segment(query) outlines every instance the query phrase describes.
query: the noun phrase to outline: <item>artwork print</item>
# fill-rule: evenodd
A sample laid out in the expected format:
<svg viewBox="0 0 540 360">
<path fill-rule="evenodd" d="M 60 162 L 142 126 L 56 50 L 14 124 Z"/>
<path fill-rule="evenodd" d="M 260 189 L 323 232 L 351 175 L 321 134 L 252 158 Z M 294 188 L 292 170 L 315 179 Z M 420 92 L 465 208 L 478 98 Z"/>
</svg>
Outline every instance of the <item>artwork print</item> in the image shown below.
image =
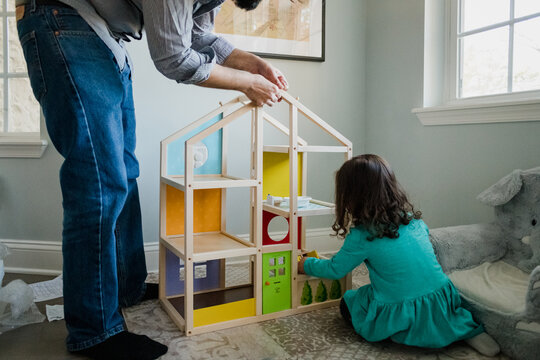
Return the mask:
<svg viewBox="0 0 540 360">
<path fill-rule="evenodd" d="M 253 52 L 266 57 L 305 60 L 324 61 L 324 18 L 325 0 L 263 0 L 255 10 L 249 11 L 242 10 L 235 6 L 233 0 L 227 0 L 223 5 L 215 20 L 215 32 L 229 41 L 242 50 Z"/>
</svg>

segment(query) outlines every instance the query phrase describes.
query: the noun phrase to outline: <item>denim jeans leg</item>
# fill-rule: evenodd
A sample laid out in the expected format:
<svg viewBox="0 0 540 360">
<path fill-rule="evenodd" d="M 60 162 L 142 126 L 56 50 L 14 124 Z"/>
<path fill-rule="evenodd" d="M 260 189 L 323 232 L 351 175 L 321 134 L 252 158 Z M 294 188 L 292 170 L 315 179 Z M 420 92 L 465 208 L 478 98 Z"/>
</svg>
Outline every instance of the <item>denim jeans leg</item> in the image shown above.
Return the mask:
<svg viewBox="0 0 540 360">
<path fill-rule="evenodd" d="M 126 169 L 128 185 L 128 192 L 125 204 L 117 221 L 116 227 L 117 263 L 119 294 L 118 293 L 120 307 L 126 307 L 136 304 L 144 294 L 147 272 L 144 253 L 139 197 L 136 179 L 139 175 L 139 166 L 135 154 L 136 139 L 135 130 L 135 114 L 133 101 L 130 65 L 127 65 L 122 74 L 122 78 L 124 85 L 124 101 L 122 105 L 122 117 L 124 132 L 124 162 Z"/>
<path fill-rule="evenodd" d="M 141 217 L 138 190 L 136 180 L 128 180 L 128 194 L 125 205 L 117 221 L 116 231 L 117 253 L 118 291 L 119 305 L 122 307 L 128 307 L 136 304 L 144 294 L 146 288 L 145 281 L 147 274 L 142 236 Z"/>
<path fill-rule="evenodd" d="M 55 147 L 64 158 L 60 173 L 60 180 L 63 199 L 64 217 L 63 223 L 64 299 L 65 320 L 68 331 L 67 346 L 70 351 L 81 350 L 95 345 L 124 330 L 123 319 L 119 311 L 118 295 L 119 291 L 117 266 L 118 262 L 115 232 L 117 221 L 126 205 L 126 201 L 131 193 L 125 159 L 124 133 L 134 132 L 134 129 L 124 129 L 123 104 L 127 101 L 123 74 L 118 68 L 110 51 L 75 10 L 50 6 L 38 6 L 27 12 L 17 24 L 33 91 L 41 105 L 50 137 Z M 133 220 L 140 227 L 140 216 Z"/>
</svg>

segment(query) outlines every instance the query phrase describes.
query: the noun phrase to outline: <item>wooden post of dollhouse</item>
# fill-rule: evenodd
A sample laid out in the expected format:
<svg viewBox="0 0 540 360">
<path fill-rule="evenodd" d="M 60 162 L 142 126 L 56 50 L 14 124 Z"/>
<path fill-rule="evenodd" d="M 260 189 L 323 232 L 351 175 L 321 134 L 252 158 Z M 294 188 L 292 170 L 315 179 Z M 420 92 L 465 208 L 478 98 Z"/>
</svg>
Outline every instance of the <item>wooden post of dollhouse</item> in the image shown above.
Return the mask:
<svg viewBox="0 0 540 360">
<path fill-rule="evenodd" d="M 301 195 L 307 196 L 308 192 L 307 187 L 307 162 L 308 156 L 307 152 L 301 152 L 302 167 L 301 171 L 302 177 L 302 191 Z M 306 237 L 307 221 L 307 217 L 302 218 L 300 233 L 301 241 L 301 249 L 306 249 L 306 242 L 305 244 Z M 307 143 L 303 144 L 307 146 Z"/>
<path fill-rule="evenodd" d="M 222 134 L 221 157 L 221 173 L 223 176 L 227 176 L 228 172 L 227 154 L 228 150 L 228 128 L 224 126 L 221 130 Z M 221 213 L 220 230 L 223 232 L 227 232 L 227 188 L 221 188 Z M 226 286 L 226 259 L 219 259 L 220 267 L 220 278 L 219 283 L 221 288 L 224 289 Z M 228 110 L 226 114 L 224 110 L 222 117 L 226 117 L 230 112 Z"/>
<path fill-rule="evenodd" d="M 166 269 L 165 265 L 166 249 L 160 241 L 159 246 L 159 281 L 158 285 L 159 293 L 159 299 L 164 299 L 166 295 L 166 279 Z M 165 238 L 166 230 L 166 190 L 167 184 L 160 182 L 160 196 L 159 205 L 160 209 L 159 218 L 159 239 Z"/>
<path fill-rule="evenodd" d="M 289 231 L 290 241 L 292 245 L 291 256 L 291 300 L 291 305 L 296 304 L 297 291 L 296 280 L 298 271 L 297 269 L 298 241 L 298 217 L 297 213 L 298 191 L 298 141 L 297 137 L 298 131 L 298 114 L 297 107 L 291 103 L 289 106 L 289 130 L 290 134 L 289 139 L 289 164 L 290 168 L 289 201 L 289 223 L 290 229 Z"/>
<path fill-rule="evenodd" d="M 190 335 L 194 327 L 193 317 L 194 303 L 193 305 L 194 285 L 193 262 L 193 242 L 194 233 L 193 222 L 194 204 L 193 183 L 194 177 L 193 154 L 193 146 L 187 142 L 185 144 L 185 181 L 184 204 L 185 208 L 184 215 L 184 252 L 185 256 L 184 263 L 184 308 L 185 334 Z"/>
<path fill-rule="evenodd" d="M 253 280 L 254 294 L 256 301 L 256 315 L 262 315 L 262 211 L 262 200 L 263 196 L 262 189 L 263 168 L 262 163 L 263 153 L 262 149 L 263 139 L 263 124 L 262 107 L 257 107 L 253 109 L 254 119 L 254 127 L 255 131 L 252 139 L 254 152 L 253 155 L 253 171 L 252 178 L 257 179 L 257 184 L 253 192 L 254 198 L 254 205 L 253 209 L 254 213 L 253 220 L 253 240 L 257 250 L 255 257 L 255 275 Z"/>
</svg>

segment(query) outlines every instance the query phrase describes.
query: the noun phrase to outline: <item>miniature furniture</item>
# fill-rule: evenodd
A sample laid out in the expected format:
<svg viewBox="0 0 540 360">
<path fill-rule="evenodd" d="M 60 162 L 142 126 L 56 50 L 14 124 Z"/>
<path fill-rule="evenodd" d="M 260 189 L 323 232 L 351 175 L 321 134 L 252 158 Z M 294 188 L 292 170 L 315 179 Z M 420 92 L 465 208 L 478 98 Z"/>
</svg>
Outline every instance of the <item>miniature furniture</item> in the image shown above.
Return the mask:
<svg viewBox="0 0 540 360">
<path fill-rule="evenodd" d="M 298 207 L 298 197 L 307 191 L 307 153 L 312 152 L 342 153 L 345 160 L 352 157 L 352 143 L 288 93 L 283 92 L 281 106 L 288 105 L 288 127 L 264 111 L 262 107 L 256 107 L 244 96 L 236 98 L 161 141 L 160 213 L 160 300 L 164 309 L 180 329 L 188 336 L 318 309 L 339 304 L 339 300 L 345 291 L 351 288 L 351 274 L 340 280 L 321 279 L 297 273 L 297 256 L 306 250 L 306 231 L 303 218 L 334 213 L 334 204 L 311 199 L 306 206 Z M 227 163 L 228 128 L 232 123 L 251 113 L 249 177 L 245 178 L 229 175 Z M 228 230 L 226 205 L 228 192 L 240 189 L 249 189 L 249 235 L 231 234 Z M 338 146 L 311 146 L 298 135 L 298 113 L 319 127 L 338 142 Z M 263 145 L 263 125 L 266 122 L 288 137 L 288 145 Z M 270 237 L 268 226 L 272 219 L 281 216 L 288 222 L 288 232 L 285 237 L 276 241 Z M 228 261 L 245 266 L 247 275 L 242 284 L 228 282 Z M 268 194 L 288 198 L 287 202 L 272 204 L 263 201 Z"/>
<path fill-rule="evenodd" d="M 516 170 L 502 179 L 479 195 L 478 199 L 485 204 L 494 207 L 496 218 L 495 223 L 466 225 L 435 229 L 431 231 L 430 236 L 439 261 L 441 265 L 463 297 L 465 306 L 485 326 L 486 330 L 500 345 L 502 352 L 516 359 L 530 360 L 539 359 L 540 343 L 540 224 L 540 167 L 523 171 Z"/>
</svg>

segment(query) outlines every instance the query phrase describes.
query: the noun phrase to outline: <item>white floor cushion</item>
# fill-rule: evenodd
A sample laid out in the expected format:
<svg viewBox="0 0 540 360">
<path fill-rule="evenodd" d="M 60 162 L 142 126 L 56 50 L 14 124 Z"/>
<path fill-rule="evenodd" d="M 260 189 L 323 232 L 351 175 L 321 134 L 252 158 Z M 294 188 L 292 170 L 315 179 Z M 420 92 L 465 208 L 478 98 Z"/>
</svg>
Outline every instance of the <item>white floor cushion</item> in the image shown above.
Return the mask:
<svg viewBox="0 0 540 360">
<path fill-rule="evenodd" d="M 525 301 L 529 279 L 529 275 L 517 268 L 502 261 L 492 263 L 486 262 L 475 268 L 461 271 L 455 271 L 449 275 L 450 278 L 458 290 L 466 297 L 478 303 L 484 304 L 489 308 L 497 310 L 501 312 L 511 314 L 523 312 L 525 309 Z"/>
</svg>

